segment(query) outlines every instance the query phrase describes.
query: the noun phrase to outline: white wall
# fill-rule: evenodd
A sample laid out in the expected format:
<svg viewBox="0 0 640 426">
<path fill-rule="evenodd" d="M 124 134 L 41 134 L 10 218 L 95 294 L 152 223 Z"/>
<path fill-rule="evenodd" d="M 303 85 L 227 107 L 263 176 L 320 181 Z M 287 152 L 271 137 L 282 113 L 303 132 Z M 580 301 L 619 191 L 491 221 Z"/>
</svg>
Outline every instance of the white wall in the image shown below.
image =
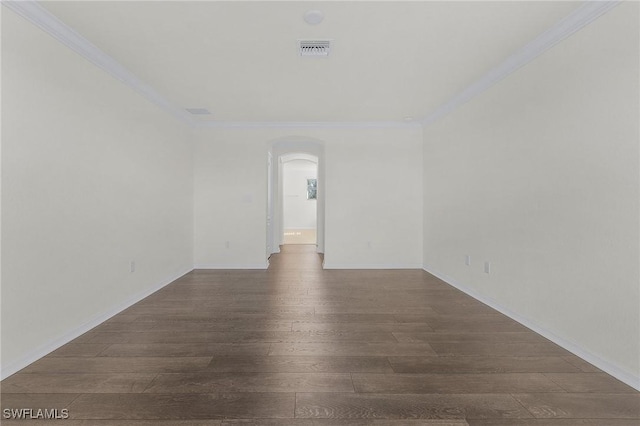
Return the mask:
<svg viewBox="0 0 640 426">
<path fill-rule="evenodd" d="M 405 130 L 381 129 L 352 130 L 336 136 L 335 142 L 327 146 L 326 161 L 327 171 L 325 268 L 415 268 L 421 266 L 422 240 L 422 160 L 421 132 L 419 128 L 409 128 Z"/>
<path fill-rule="evenodd" d="M 196 267 L 265 267 L 267 156 L 267 142 L 281 138 L 318 139 L 325 143 L 326 230 L 325 253 L 325 268 L 354 267 L 421 267 L 422 246 L 422 150 L 421 129 L 415 125 L 401 128 L 327 129 L 201 129 L 196 137 L 195 168 L 195 251 Z"/>
<path fill-rule="evenodd" d="M 229 138 L 216 131 L 205 129 L 199 131 L 196 136 L 195 153 L 195 209 L 194 240 L 195 248 L 194 255 L 196 268 L 242 268 L 259 269 L 267 267 L 265 252 L 266 236 L 266 199 L 267 155 L 266 144 L 249 138 L 233 137 L 240 135 L 231 133 Z"/>
<path fill-rule="evenodd" d="M 294 160 L 283 163 L 283 213 L 284 229 L 316 229 L 317 213 L 317 202 L 315 199 L 307 200 L 307 179 L 317 179 L 317 163 L 305 160 Z"/>
<path fill-rule="evenodd" d="M 509 313 L 638 388 L 640 375 L 639 176 L 638 84 L 639 64 L 638 3 L 627 1 L 442 120 L 424 129 L 425 210 L 424 266 Z M 491 261 L 491 274 L 483 273 L 483 261 Z M 465 254 L 472 257 L 471 267 L 464 266 Z"/>
<path fill-rule="evenodd" d="M 193 195 L 191 134 L 186 125 L 179 123 L 128 88 L 12 12 L 5 9 L 2 14 L 2 232 L 2 368 L 4 376 L 34 360 L 145 294 L 189 271 L 193 264 Z M 136 272 L 130 273 L 130 261 L 136 261 Z"/>
</svg>

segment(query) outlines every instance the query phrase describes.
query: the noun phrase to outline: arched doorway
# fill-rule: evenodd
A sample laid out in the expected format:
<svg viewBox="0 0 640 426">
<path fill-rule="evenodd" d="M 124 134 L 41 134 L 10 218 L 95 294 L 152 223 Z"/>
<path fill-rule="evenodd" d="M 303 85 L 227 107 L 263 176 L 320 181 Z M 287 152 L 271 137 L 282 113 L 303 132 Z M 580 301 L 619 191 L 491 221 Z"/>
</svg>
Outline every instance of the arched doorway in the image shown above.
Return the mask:
<svg viewBox="0 0 640 426">
<path fill-rule="evenodd" d="M 268 143 L 268 158 L 267 219 L 267 234 L 266 251 L 267 259 L 271 254 L 280 252 L 280 246 L 283 242 L 284 225 L 283 216 L 284 197 L 283 186 L 283 163 L 292 158 L 313 158 L 317 160 L 316 213 L 316 251 L 323 254 L 325 250 L 325 189 L 324 185 L 325 175 L 324 142 L 310 138 L 294 136 L 275 140 Z"/>
<path fill-rule="evenodd" d="M 312 155 L 296 153 L 281 156 L 282 175 L 283 229 L 282 245 L 290 244 L 297 245 L 301 244 L 317 246 L 317 198 L 318 158 Z"/>
</svg>

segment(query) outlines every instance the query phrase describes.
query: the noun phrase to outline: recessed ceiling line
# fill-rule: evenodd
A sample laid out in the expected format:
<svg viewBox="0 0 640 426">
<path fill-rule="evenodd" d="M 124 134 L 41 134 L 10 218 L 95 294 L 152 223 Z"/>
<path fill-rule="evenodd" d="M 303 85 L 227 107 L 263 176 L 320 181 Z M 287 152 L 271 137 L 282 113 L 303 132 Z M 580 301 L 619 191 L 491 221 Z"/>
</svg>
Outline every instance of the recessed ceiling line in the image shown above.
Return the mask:
<svg viewBox="0 0 640 426">
<path fill-rule="evenodd" d="M 238 122 L 220 122 L 210 121 L 196 123 L 193 127 L 200 128 L 234 128 L 238 129 L 255 128 L 399 128 L 422 127 L 420 122 L 378 121 L 330 122 L 325 121 L 321 122 L 248 122 L 244 121 Z"/>
<path fill-rule="evenodd" d="M 604 1 L 585 1 L 581 6 L 527 44 L 511 55 L 505 60 L 469 86 L 420 121 L 426 125 L 430 124 L 448 114 L 481 93 L 538 57 L 546 51 L 593 21 L 621 3 L 621 0 L 606 0 Z"/>
</svg>

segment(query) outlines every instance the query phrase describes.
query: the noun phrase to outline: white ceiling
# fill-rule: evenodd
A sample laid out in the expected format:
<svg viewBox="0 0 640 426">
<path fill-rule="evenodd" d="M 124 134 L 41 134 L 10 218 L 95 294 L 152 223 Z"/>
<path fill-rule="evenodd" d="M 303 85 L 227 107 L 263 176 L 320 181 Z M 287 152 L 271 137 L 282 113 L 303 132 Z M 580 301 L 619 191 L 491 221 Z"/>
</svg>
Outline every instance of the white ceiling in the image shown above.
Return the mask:
<svg viewBox="0 0 640 426">
<path fill-rule="evenodd" d="M 351 122 L 402 121 L 405 117 L 424 118 L 521 47 L 578 7 L 580 2 L 469 1 L 391 1 L 385 2 L 355 1 L 246 2 L 242 1 L 78 1 L 74 2 L 43 2 L 43 6 L 120 63 L 179 108 L 208 108 L 213 114 L 194 118 L 222 122 Z M 332 49 L 329 57 L 299 57 L 297 49 L 298 39 L 332 39 Z M 304 22 L 303 14 L 310 9 L 322 10 L 326 18 L 314 27 Z"/>
</svg>

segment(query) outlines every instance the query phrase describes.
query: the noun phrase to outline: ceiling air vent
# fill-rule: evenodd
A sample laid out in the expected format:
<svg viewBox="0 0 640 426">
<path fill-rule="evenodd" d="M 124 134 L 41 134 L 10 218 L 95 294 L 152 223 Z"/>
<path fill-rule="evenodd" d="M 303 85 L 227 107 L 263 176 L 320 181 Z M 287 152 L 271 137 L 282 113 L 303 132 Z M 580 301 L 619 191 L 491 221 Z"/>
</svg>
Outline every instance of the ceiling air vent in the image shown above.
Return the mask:
<svg viewBox="0 0 640 426">
<path fill-rule="evenodd" d="M 330 49 L 330 40 L 300 40 L 299 47 L 300 56 L 328 56 Z"/>
</svg>

